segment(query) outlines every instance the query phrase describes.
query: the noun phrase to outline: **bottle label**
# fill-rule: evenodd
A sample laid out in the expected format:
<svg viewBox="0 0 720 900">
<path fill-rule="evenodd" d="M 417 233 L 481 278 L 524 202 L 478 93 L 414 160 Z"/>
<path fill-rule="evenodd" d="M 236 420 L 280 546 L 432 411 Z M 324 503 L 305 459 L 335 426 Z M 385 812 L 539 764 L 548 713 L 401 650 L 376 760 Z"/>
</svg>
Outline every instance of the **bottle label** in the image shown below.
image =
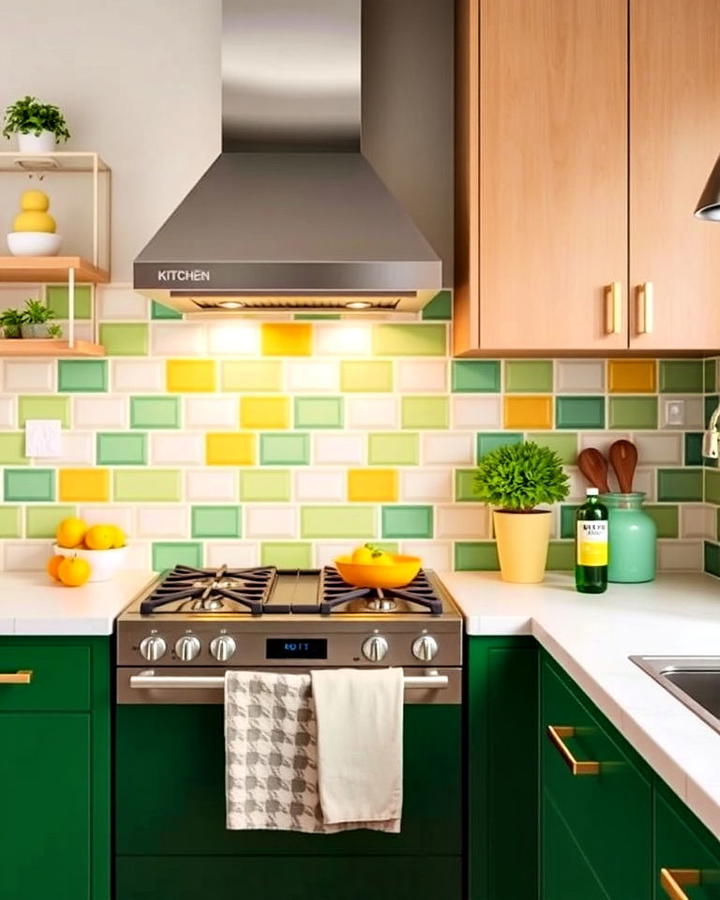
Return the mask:
<svg viewBox="0 0 720 900">
<path fill-rule="evenodd" d="M 608 562 L 608 521 L 578 521 L 577 526 L 577 564 L 583 566 L 606 566 Z"/>
</svg>

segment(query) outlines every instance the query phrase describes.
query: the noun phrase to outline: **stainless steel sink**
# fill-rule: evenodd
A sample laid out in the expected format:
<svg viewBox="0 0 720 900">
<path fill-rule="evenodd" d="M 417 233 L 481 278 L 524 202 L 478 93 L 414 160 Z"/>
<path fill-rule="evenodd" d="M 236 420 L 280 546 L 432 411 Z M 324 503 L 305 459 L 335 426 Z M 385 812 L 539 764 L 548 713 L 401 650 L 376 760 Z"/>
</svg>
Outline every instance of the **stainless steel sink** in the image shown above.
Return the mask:
<svg viewBox="0 0 720 900">
<path fill-rule="evenodd" d="M 720 733 L 720 656 L 675 657 L 665 656 L 631 656 L 630 659 L 714 729 Z"/>
</svg>

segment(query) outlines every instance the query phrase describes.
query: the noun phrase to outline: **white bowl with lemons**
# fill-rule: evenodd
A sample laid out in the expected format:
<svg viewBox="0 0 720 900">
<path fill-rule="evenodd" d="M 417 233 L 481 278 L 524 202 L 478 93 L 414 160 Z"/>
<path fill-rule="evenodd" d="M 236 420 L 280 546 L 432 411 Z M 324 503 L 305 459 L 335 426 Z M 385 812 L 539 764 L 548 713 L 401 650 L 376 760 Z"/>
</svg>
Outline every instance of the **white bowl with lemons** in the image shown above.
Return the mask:
<svg viewBox="0 0 720 900">
<path fill-rule="evenodd" d="M 98 525 L 88 526 L 80 519 L 70 518 L 62 521 L 58 527 L 56 535 L 57 541 L 53 546 L 53 552 L 58 556 L 81 559 L 86 561 L 90 568 L 88 582 L 103 582 L 111 580 L 125 565 L 127 557 L 127 548 L 122 530 L 112 525 Z"/>
</svg>

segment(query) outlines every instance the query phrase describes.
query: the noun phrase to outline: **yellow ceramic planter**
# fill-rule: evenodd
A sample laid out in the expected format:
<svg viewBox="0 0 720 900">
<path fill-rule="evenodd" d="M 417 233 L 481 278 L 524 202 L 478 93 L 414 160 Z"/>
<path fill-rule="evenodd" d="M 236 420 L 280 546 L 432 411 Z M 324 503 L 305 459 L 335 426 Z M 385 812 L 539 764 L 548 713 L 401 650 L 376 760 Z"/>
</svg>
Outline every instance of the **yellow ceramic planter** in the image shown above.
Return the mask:
<svg viewBox="0 0 720 900">
<path fill-rule="evenodd" d="M 551 512 L 538 510 L 526 513 L 497 510 L 493 513 L 495 533 L 502 578 L 506 581 L 516 583 L 537 583 L 543 580 L 547 558 L 551 526 Z"/>
</svg>

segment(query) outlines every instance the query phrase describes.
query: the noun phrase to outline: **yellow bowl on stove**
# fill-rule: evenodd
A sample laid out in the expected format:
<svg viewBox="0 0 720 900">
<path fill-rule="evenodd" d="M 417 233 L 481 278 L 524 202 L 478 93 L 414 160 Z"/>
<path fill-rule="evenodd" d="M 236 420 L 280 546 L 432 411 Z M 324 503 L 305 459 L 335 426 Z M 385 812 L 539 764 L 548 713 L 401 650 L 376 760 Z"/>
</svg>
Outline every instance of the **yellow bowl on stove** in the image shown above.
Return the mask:
<svg viewBox="0 0 720 900">
<path fill-rule="evenodd" d="M 393 562 L 389 565 L 361 564 L 353 563 L 350 555 L 338 557 L 335 561 L 336 568 L 345 582 L 356 587 L 361 587 L 387 589 L 400 588 L 409 584 L 417 575 L 421 567 L 422 561 L 419 557 L 390 554 Z"/>
</svg>

